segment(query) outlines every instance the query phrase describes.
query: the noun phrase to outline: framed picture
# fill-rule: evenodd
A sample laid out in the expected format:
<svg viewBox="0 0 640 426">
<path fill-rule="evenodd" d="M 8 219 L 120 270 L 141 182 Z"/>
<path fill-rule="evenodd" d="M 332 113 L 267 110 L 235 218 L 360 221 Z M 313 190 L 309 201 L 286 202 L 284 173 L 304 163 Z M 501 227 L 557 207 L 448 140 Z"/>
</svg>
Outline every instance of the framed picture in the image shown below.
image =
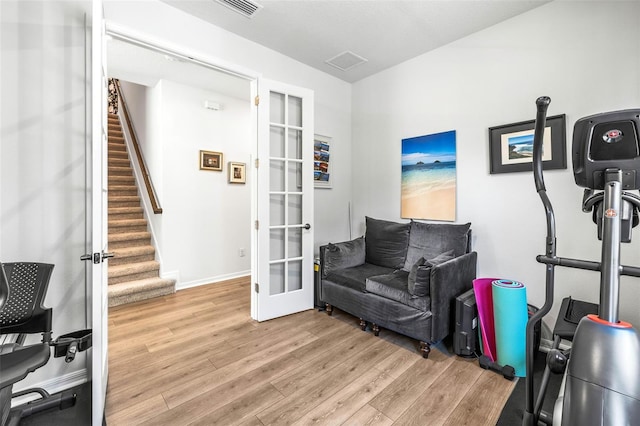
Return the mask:
<svg viewBox="0 0 640 426">
<path fill-rule="evenodd" d="M 223 154 L 219 152 L 216 152 L 200 150 L 200 170 L 222 171 L 223 158 Z"/>
<path fill-rule="evenodd" d="M 456 215 L 456 190 L 457 186 L 456 159 L 456 130 L 403 139 L 401 140 L 401 218 L 449 221 L 455 221 Z"/>
<path fill-rule="evenodd" d="M 246 164 L 237 162 L 228 162 L 229 183 L 242 184 L 246 184 Z"/>
<path fill-rule="evenodd" d="M 331 176 L 331 172 L 330 149 L 332 141 L 331 137 L 319 135 L 314 135 L 314 186 L 317 188 L 332 188 Z"/>
<path fill-rule="evenodd" d="M 490 158 L 490 174 L 527 171 L 533 171 L 533 143 L 535 120 L 530 120 L 517 123 L 489 128 Z M 547 117 L 543 140 L 543 169 L 547 170 L 554 169 L 567 169 L 566 154 L 566 133 L 565 114 Z"/>
</svg>

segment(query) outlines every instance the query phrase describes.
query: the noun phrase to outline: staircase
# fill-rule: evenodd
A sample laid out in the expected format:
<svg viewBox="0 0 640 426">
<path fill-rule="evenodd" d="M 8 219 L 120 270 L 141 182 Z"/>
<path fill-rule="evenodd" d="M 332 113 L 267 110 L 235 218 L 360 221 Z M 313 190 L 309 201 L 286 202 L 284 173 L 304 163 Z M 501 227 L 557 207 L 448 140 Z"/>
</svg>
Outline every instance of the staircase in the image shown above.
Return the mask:
<svg viewBox="0 0 640 426">
<path fill-rule="evenodd" d="M 121 124 L 117 115 L 109 114 L 108 123 L 108 248 L 115 256 L 108 261 L 108 298 L 110 307 L 175 293 L 175 280 L 159 278 L 160 265 L 155 259 L 155 249 L 151 244 L 151 235 L 147 228 L 147 221 L 144 216 L 138 191 L 124 140 Z"/>
</svg>

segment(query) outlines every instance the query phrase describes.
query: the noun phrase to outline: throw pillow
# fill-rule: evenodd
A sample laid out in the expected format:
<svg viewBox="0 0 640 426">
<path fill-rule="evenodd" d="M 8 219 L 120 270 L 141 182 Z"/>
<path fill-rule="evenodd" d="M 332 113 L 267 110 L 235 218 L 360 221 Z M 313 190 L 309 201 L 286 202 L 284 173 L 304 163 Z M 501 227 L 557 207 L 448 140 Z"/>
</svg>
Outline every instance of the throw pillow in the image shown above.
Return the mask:
<svg viewBox="0 0 640 426">
<path fill-rule="evenodd" d="M 408 277 L 408 290 L 411 295 L 422 297 L 429 295 L 429 290 L 431 267 L 424 258 L 420 258 L 412 267 Z"/>
<path fill-rule="evenodd" d="M 366 248 L 366 262 L 380 266 L 397 269 L 402 268 L 405 263 L 409 238 L 410 223 L 399 223 L 366 217 L 366 230 L 365 234 Z"/>
<path fill-rule="evenodd" d="M 349 241 L 334 244 L 329 242 L 324 252 L 323 273 L 323 279 L 331 272 L 340 269 L 348 268 L 361 265 L 365 262 L 365 242 L 364 237 L 359 237 L 359 238 Z"/>
<path fill-rule="evenodd" d="M 444 263 L 450 260 L 455 258 L 453 249 L 439 255 L 434 258 L 428 260 L 424 263 L 431 265 L 430 266 L 440 265 L 438 264 Z"/>
</svg>

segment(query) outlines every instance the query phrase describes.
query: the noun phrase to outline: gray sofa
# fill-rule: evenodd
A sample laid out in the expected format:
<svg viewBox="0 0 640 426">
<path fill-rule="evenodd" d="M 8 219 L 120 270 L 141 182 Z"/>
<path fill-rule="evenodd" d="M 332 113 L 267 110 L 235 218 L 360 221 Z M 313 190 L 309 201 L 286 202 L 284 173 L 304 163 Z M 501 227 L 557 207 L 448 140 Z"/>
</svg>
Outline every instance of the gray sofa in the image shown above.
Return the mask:
<svg viewBox="0 0 640 426">
<path fill-rule="evenodd" d="M 477 253 L 471 251 L 471 233 L 470 224 L 439 224 L 417 222 L 399 223 L 366 217 L 366 230 L 364 236 L 353 240 L 320 247 L 321 297 L 330 316 L 334 306 L 359 318 L 363 331 L 369 323 L 377 336 L 381 327 L 410 337 L 420 341 L 420 350 L 424 357 L 428 357 L 431 345 L 449 335 L 453 329 L 454 302 L 456 297 L 471 288 L 476 275 Z"/>
</svg>

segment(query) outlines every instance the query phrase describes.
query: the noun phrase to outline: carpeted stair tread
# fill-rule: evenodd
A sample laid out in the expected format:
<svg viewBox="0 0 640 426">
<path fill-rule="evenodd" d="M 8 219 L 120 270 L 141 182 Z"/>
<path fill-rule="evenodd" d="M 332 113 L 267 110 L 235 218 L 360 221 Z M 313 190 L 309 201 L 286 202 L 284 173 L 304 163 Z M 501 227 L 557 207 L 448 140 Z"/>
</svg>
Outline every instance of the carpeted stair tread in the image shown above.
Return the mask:
<svg viewBox="0 0 640 426">
<path fill-rule="evenodd" d="M 108 187 L 109 193 L 113 196 L 134 196 L 138 195 L 138 190 L 136 186 L 132 185 L 109 185 Z"/>
<path fill-rule="evenodd" d="M 108 277 L 113 278 L 142 273 L 148 272 L 159 271 L 159 264 L 156 260 L 151 261 L 139 262 L 134 264 L 114 265 L 109 267 L 108 273 Z"/>
<path fill-rule="evenodd" d="M 140 205 L 140 196 L 131 197 L 133 196 L 109 196 L 108 201 L 109 205 L 115 207 L 119 207 L 136 206 Z"/>
<path fill-rule="evenodd" d="M 109 220 L 108 222 L 108 226 L 121 227 L 132 226 L 136 226 L 144 224 L 146 225 L 147 223 L 146 219 L 142 218 L 143 219 L 123 219 Z"/>
<path fill-rule="evenodd" d="M 146 254 L 155 254 L 155 248 L 150 245 L 143 245 L 139 246 L 124 248 L 115 249 L 111 250 L 114 254 L 114 258 L 121 257 L 125 257 L 138 256 Z"/>
<path fill-rule="evenodd" d="M 143 231 L 147 230 L 147 220 L 143 218 L 136 218 L 132 219 L 116 219 L 108 220 L 108 234 L 123 233 L 129 232 L 129 230 L 136 231 Z"/>
<path fill-rule="evenodd" d="M 110 184 L 129 185 L 135 185 L 135 177 L 133 176 L 120 176 L 116 175 L 114 176 L 110 176 L 108 180 L 109 185 Z"/>
<path fill-rule="evenodd" d="M 127 247 L 111 248 L 110 251 L 114 253 L 114 257 L 110 259 L 109 263 L 110 267 L 127 264 L 131 264 L 155 260 L 155 248 L 149 244 L 144 245 L 138 245 Z"/>
<path fill-rule="evenodd" d="M 108 157 L 111 158 L 124 158 L 129 159 L 127 151 L 111 151 L 109 152 L 108 153 Z"/>
<path fill-rule="evenodd" d="M 108 235 L 108 242 L 110 251 L 120 248 L 141 246 L 142 245 L 151 245 L 151 233 L 148 231 L 144 231 L 141 232 L 112 233 Z"/>
<path fill-rule="evenodd" d="M 134 302 L 175 293 L 175 280 L 158 278 L 148 278 L 145 279 L 110 285 L 108 289 L 109 307 L 112 307 L 127 303 L 132 303 Z"/>
<path fill-rule="evenodd" d="M 138 219 L 140 219 L 145 218 L 144 217 L 142 212 L 134 211 L 128 212 L 124 211 L 120 213 L 109 213 L 109 217 L 113 220 Z"/>
<path fill-rule="evenodd" d="M 121 167 L 129 167 L 130 165 L 130 160 L 127 158 L 110 158 L 108 161 L 108 166 Z"/>
<path fill-rule="evenodd" d="M 109 182 L 108 187 L 109 191 L 129 191 L 134 190 L 137 195 L 137 186 L 133 184 L 125 184 L 121 182 L 114 182 L 116 183 Z"/>
<path fill-rule="evenodd" d="M 114 175 L 125 176 L 132 176 L 133 174 L 131 167 L 109 166 L 108 169 L 108 175 L 110 176 Z"/>
<path fill-rule="evenodd" d="M 150 239 L 151 235 L 149 231 L 140 232 L 120 233 L 109 234 L 108 238 L 109 244 L 114 243 L 121 242 L 129 240 L 137 240 Z"/>
<path fill-rule="evenodd" d="M 114 215 L 114 216 L 131 214 L 143 214 L 143 210 L 142 207 L 136 206 L 133 206 L 129 207 L 109 207 L 108 210 L 108 214 L 109 216 Z"/>
</svg>

